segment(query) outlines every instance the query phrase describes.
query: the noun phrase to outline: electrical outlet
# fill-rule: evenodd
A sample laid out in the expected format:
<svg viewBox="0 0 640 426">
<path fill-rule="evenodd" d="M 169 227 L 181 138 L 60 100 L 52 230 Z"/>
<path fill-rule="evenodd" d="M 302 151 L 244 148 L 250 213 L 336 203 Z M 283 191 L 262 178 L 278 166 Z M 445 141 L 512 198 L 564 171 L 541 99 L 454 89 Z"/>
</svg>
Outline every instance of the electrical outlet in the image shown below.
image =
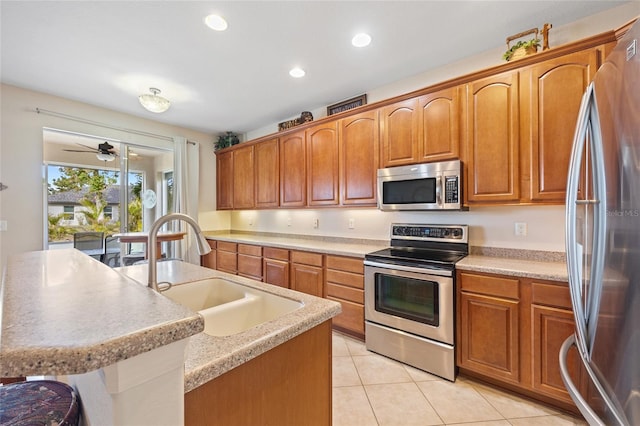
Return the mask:
<svg viewBox="0 0 640 426">
<path fill-rule="evenodd" d="M 319 226 L 319 219 L 317 218 L 315 218 L 313 222 L 313 228 L 318 228 Z"/>
<path fill-rule="evenodd" d="M 525 222 L 516 222 L 514 231 L 516 236 L 527 236 L 527 223 Z"/>
<path fill-rule="evenodd" d="M 292 221 L 291 217 L 288 217 L 287 220 L 287 226 L 290 227 L 292 226 Z"/>
<path fill-rule="evenodd" d="M 353 218 L 349 218 L 348 221 L 348 229 L 355 229 L 355 220 Z"/>
</svg>

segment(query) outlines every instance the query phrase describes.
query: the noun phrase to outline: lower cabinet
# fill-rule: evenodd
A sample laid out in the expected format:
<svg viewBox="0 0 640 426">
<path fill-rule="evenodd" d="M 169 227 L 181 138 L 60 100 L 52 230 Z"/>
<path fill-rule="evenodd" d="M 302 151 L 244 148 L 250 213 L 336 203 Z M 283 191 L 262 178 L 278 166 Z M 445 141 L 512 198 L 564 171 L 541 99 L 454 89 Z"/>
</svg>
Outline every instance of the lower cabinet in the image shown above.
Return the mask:
<svg viewBox="0 0 640 426">
<path fill-rule="evenodd" d="M 289 250 L 269 247 L 263 247 L 263 282 L 287 288 L 289 288 Z"/>
<path fill-rule="evenodd" d="M 216 240 L 207 240 L 208 243 L 211 249 L 210 253 L 205 255 L 201 256 L 201 265 L 207 268 L 213 269 L 217 269 L 216 256 Z"/>
<path fill-rule="evenodd" d="M 323 286 L 323 255 L 318 253 L 305 252 L 301 251 L 291 251 L 291 263 L 290 288 L 294 290 L 320 297 L 324 297 Z"/>
<path fill-rule="evenodd" d="M 342 312 L 337 316 L 333 318 L 333 327 L 363 339 L 364 339 L 364 265 L 362 259 L 329 255 L 326 255 L 325 264 L 325 290 L 327 298 L 341 303 L 342 307 Z"/>
<path fill-rule="evenodd" d="M 578 412 L 562 382 L 559 366 L 559 351 L 564 340 L 574 332 L 574 323 L 567 283 L 462 271 L 457 271 L 458 288 L 457 301 L 457 339 L 456 360 L 461 372 L 474 376 L 568 410 Z M 586 384 L 577 351 L 573 351 L 568 358 L 569 371 L 575 384 L 579 384 L 582 394 L 586 395 Z"/>
<path fill-rule="evenodd" d="M 262 246 L 243 244 L 238 244 L 237 261 L 237 274 L 244 277 L 253 279 L 258 281 L 262 281 Z"/>
<path fill-rule="evenodd" d="M 224 241 L 217 241 L 216 258 L 216 262 L 217 270 L 233 274 L 237 274 L 237 243 L 233 243 Z"/>
</svg>

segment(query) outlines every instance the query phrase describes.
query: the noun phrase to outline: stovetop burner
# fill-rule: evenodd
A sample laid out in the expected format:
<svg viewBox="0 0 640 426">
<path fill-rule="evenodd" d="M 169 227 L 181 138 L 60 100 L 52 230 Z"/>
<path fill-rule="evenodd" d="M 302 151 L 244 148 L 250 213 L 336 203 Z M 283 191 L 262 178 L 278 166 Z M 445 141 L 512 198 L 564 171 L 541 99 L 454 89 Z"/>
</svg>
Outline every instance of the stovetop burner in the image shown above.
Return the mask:
<svg viewBox="0 0 640 426">
<path fill-rule="evenodd" d="M 391 247 L 367 254 L 365 260 L 418 267 L 422 266 L 426 267 L 453 270 L 456 263 L 468 254 L 468 225 L 421 225 L 393 224 L 391 228 Z"/>
</svg>

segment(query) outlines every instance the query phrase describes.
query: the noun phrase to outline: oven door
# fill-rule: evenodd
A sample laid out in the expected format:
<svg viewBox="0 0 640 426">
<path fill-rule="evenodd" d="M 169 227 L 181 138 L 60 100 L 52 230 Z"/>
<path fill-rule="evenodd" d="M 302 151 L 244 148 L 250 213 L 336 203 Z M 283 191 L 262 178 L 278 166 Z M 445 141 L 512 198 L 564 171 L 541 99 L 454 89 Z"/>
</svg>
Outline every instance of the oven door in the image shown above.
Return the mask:
<svg viewBox="0 0 640 426">
<path fill-rule="evenodd" d="M 434 270 L 375 262 L 365 260 L 365 320 L 383 325 L 424 337 L 453 345 L 454 341 L 454 286 L 452 273 L 448 271 Z"/>
</svg>

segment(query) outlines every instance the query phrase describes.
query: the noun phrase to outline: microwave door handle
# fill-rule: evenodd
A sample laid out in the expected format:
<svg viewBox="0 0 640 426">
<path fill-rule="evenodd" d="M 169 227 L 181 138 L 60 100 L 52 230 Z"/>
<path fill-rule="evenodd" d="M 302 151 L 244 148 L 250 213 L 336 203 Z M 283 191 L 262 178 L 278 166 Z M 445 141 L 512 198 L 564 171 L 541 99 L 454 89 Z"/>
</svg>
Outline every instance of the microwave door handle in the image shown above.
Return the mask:
<svg viewBox="0 0 640 426">
<path fill-rule="evenodd" d="M 436 203 L 439 207 L 443 207 L 442 198 L 442 184 L 443 180 L 441 176 L 437 176 L 436 179 Z"/>
</svg>

